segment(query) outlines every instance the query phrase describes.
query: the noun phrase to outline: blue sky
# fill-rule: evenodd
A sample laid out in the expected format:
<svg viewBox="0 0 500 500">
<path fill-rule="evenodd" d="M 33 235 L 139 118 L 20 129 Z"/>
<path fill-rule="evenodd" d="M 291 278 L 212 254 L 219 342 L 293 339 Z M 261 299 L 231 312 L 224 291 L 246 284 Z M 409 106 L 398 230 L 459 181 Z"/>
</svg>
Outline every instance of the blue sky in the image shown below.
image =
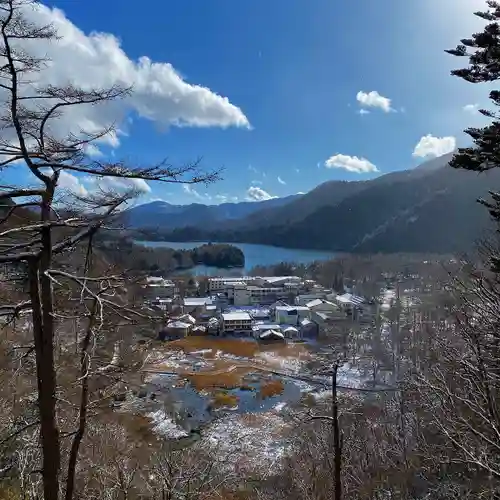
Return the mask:
<svg viewBox="0 0 500 500">
<path fill-rule="evenodd" d="M 142 201 L 161 199 L 173 203 L 211 203 L 286 195 L 307 191 L 322 182 L 334 179 L 368 179 L 387 172 L 408 168 L 464 143 L 463 128 L 481 123 L 474 106 L 488 104 L 486 88 L 467 84 L 449 75 L 450 70 L 466 62 L 443 53 L 482 25 L 471 13 L 485 6 L 483 0 L 355 0 L 335 2 L 331 0 L 232 1 L 224 0 L 179 0 L 146 2 L 142 10 L 137 2 L 112 0 L 55 0 L 44 4 L 63 12 L 45 9 L 44 16 L 56 18 L 69 38 L 67 52 L 55 54 L 54 65 L 59 64 L 58 79 L 90 75 L 98 81 L 121 74 L 149 80 L 140 84 L 140 95 L 125 109 L 119 109 L 121 135 L 99 146 L 100 154 L 126 158 L 145 164 L 167 157 L 175 164 L 201 157 L 206 168 L 224 167 L 223 180 L 212 186 L 188 189 L 180 185 L 147 185 Z M 88 42 L 99 53 L 91 65 L 89 54 L 66 56 Z M 153 68 L 137 62 L 145 56 L 158 65 Z M 173 78 L 180 94 L 168 92 Z M 161 96 L 152 83 L 157 76 L 160 80 Z M 197 86 L 206 87 L 204 95 Z"/>
</svg>

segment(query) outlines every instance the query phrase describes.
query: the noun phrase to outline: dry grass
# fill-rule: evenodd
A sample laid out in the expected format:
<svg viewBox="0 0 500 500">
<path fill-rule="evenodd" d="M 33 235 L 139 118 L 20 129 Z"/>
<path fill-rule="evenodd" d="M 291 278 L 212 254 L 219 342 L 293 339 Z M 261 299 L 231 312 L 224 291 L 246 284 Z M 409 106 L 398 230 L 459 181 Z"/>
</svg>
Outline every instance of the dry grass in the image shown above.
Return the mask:
<svg viewBox="0 0 500 500">
<path fill-rule="evenodd" d="M 207 359 L 213 358 L 218 351 L 241 357 L 252 358 L 262 352 L 271 352 L 278 356 L 298 358 L 310 357 L 310 353 L 306 344 L 261 344 L 248 340 L 226 338 L 206 337 L 187 337 L 169 342 L 163 345 L 170 350 L 182 350 L 187 353 L 204 350 L 203 357 Z"/>
<path fill-rule="evenodd" d="M 194 351 L 211 349 L 213 351 L 220 351 L 237 356 L 246 357 L 253 357 L 259 351 L 259 347 L 256 343 L 248 341 L 244 341 L 236 339 L 222 339 L 210 337 L 187 337 L 167 343 L 169 349 L 181 349 L 189 353 Z"/>
<path fill-rule="evenodd" d="M 182 374 L 198 391 L 205 390 L 211 390 L 219 388 L 232 389 L 239 388 L 242 384 L 243 377 L 253 370 L 249 367 L 234 367 L 229 371 L 191 372 Z"/>
<path fill-rule="evenodd" d="M 232 408 L 238 405 L 238 400 L 237 396 L 228 393 L 226 392 L 220 391 L 215 393 L 212 402 L 213 407 L 216 408 L 227 407 Z"/>
<path fill-rule="evenodd" d="M 263 399 L 274 396 L 282 394 L 284 390 L 284 386 L 282 380 L 272 380 L 266 383 L 263 383 L 260 389 L 260 394 Z"/>
</svg>

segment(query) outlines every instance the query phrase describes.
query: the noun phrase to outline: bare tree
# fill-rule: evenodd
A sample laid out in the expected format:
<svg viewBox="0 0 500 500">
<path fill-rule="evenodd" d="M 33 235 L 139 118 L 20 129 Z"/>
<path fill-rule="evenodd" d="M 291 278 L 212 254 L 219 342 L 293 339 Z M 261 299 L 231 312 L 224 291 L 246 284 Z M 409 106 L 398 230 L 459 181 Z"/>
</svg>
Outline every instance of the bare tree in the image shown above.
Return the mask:
<svg viewBox="0 0 500 500">
<path fill-rule="evenodd" d="M 432 419 L 432 424 L 447 445 L 446 458 L 460 477 L 470 478 L 469 488 L 472 496 L 496 499 L 500 491 L 500 463 L 499 456 L 500 416 L 498 406 L 500 391 L 500 276 L 490 270 L 489 259 L 498 254 L 498 248 L 490 243 L 483 244 L 480 251 L 483 257 L 483 263 L 464 265 L 464 271 L 455 278 L 455 324 L 437 333 L 434 348 L 439 355 L 439 362 L 432 365 L 424 372 L 419 373 L 417 379 L 422 399 Z"/>
<path fill-rule="evenodd" d="M 43 493 L 46 500 L 56 500 L 61 493 L 60 472 L 63 460 L 58 416 L 58 376 L 56 364 L 56 329 L 68 314 L 58 314 L 60 298 L 58 294 L 71 283 L 73 292 L 70 298 L 75 299 L 75 288 L 79 289 L 79 313 L 87 324 L 80 348 L 80 372 L 81 396 L 77 427 L 69 454 L 65 491 L 65 499 L 70 500 L 74 494 L 74 474 L 81 440 L 85 431 L 88 396 L 87 376 L 90 369 L 90 346 L 102 320 L 105 308 L 109 308 L 125 320 L 131 320 L 132 311 L 126 311 L 125 300 L 116 298 L 121 281 L 105 275 L 88 276 L 89 267 L 84 262 L 78 273 L 71 262 L 76 254 L 84 255 L 91 246 L 93 237 L 137 193 L 133 190 L 106 189 L 102 179 L 155 181 L 170 183 L 208 183 L 217 179 L 218 172 L 203 172 L 197 163 L 176 167 L 164 161 L 155 166 L 137 167 L 121 162 L 102 162 L 90 159 L 86 153 L 88 146 L 114 132 L 113 125 L 98 131 L 70 130 L 58 134 L 54 125 L 73 107 L 101 105 L 127 96 L 133 89 L 114 86 L 110 88 L 82 89 L 71 83 L 60 87 L 51 85 L 43 86 L 37 77 L 48 60 L 30 55 L 30 44 L 46 41 L 57 43 L 57 34 L 52 26 L 41 26 L 31 22 L 26 14 L 29 9 L 37 10 L 36 2 L 29 0 L 0 0 L 0 86 L 2 103 L 0 145 L 0 173 L 8 168 L 26 169 L 32 179 L 31 185 L 0 185 L 0 199 L 2 216 L 0 228 L 0 263 L 14 267 L 26 264 L 28 295 L 19 302 L 2 306 L 2 312 L 12 317 L 25 310 L 31 311 L 33 344 L 35 353 L 42 464 Z M 65 192 L 61 187 L 61 178 L 68 173 L 93 177 L 100 186 L 93 193 L 83 196 Z"/>
</svg>

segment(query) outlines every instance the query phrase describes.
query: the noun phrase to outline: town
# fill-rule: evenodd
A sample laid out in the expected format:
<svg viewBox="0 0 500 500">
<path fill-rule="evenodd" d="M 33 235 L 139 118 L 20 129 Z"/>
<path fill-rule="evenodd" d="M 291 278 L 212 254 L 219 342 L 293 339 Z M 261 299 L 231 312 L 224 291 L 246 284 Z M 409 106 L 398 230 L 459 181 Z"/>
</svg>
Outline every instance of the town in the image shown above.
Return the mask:
<svg viewBox="0 0 500 500">
<path fill-rule="evenodd" d="M 261 342 L 277 342 L 289 340 L 293 341 L 318 338 L 324 330 L 339 324 L 357 322 L 363 324 L 371 323 L 377 313 L 378 305 L 371 299 L 356 295 L 352 289 L 348 288 L 342 293 L 326 288 L 310 279 L 303 279 L 297 276 L 248 276 L 234 278 L 216 277 L 208 278 L 208 293 L 206 297 L 190 296 L 180 297 L 178 286 L 172 281 L 164 278 L 148 277 L 144 286 L 147 301 L 151 308 L 164 313 L 167 318 L 158 335 L 163 340 L 172 340 L 191 335 L 206 335 L 248 337 Z"/>
</svg>

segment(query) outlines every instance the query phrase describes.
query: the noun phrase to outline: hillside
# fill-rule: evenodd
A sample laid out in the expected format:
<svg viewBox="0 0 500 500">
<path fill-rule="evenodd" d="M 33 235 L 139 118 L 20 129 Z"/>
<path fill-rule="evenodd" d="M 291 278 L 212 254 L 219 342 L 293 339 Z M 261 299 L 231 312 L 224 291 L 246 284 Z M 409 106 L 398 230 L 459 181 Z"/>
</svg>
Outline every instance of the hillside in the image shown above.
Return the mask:
<svg viewBox="0 0 500 500">
<path fill-rule="evenodd" d="M 287 225 L 304 220 L 317 211 L 329 207 L 337 206 L 345 200 L 375 186 L 391 184 L 404 181 L 414 181 L 446 166 L 452 157 L 452 153 L 426 162 L 414 169 L 395 172 L 390 173 L 369 181 L 330 181 L 323 183 L 304 195 L 282 206 L 274 207 L 266 207 L 251 214 L 247 217 L 226 224 L 225 229 L 251 230 L 273 226 Z"/>
<path fill-rule="evenodd" d="M 203 240 L 256 243 L 288 247 L 322 249 L 351 252 L 422 252 L 453 253 L 467 251 L 489 228 L 488 213 L 475 201 L 500 184 L 500 172 L 492 171 L 481 175 L 461 170 L 455 170 L 448 166 L 451 154 L 425 163 L 414 169 L 390 173 L 370 181 L 350 182 L 335 181 L 326 183 L 281 207 L 267 208 L 253 213 L 246 217 L 219 226 L 219 230 L 193 225 L 173 230 L 162 236 L 168 240 Z"/>
<path fill-rule="evenodd" d="M 242 219 L 259 210 L 270 208 L 278 208 L 300 198 L 300 195 L 293 195 L 283 198 L 278 198 L 257 202 L 224 203 L 219 205 L 207 205 L 196 203 L 185 205 L 175 205 L 160 201 L 139 205 L 124 212 L 119 222 L 128 228 L 158 228 L 171 230 L 190 226 L 211 227 L 215 229 L 226 222 Z"/>
</svg>

